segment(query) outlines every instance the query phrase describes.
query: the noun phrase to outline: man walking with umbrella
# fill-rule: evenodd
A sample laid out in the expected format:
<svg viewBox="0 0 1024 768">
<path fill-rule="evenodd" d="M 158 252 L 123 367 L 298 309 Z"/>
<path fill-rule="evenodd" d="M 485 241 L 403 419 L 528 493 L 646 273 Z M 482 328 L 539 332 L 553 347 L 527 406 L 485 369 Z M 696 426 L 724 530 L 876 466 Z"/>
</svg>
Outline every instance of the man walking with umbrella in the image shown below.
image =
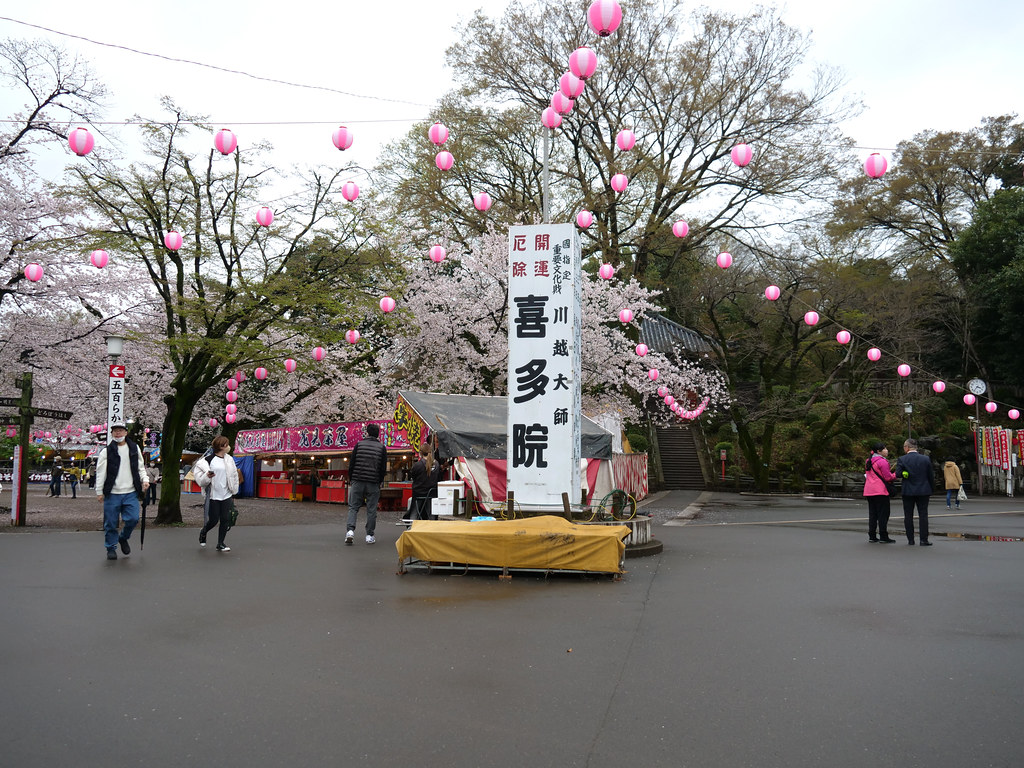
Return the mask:
<svg viewBox="0 0 1024 768">
<path fill-rule="evenodd" d="M 128 541 L 132 532 L 140 519 L 139 502 L 149 485 L 142 452 L 135 443 L 127 439 L 127 427 L 123 424 L 112 424 L 111 429 L 113 440 L 100 453 L 97 460 L 96 475 L 97 495 L 103 506 L 105 541 L 108 560 L 117 560 L 116 546 L 120 545 L 123 555 L 128 556 L 131 550 Z M 119 536 L 118 529 L 121 518 L 125 523 Z"/>
</svg>

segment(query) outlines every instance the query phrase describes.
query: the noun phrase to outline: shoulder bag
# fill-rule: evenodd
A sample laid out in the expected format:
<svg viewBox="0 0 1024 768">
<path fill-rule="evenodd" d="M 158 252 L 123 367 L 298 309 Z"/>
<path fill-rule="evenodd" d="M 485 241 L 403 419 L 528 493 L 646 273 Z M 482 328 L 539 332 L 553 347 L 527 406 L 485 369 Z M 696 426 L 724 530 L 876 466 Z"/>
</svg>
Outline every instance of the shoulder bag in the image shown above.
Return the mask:
<svg viewBox="0 0 1024 768">
<path fill-rule="evenodd" d="M 872 459 L 868 459 L 868 465 L 872 471 L 876 474 L 883 483 L 887 491 L 889 497 L 896 497 L 899 492 L 894 482 L 884 479 L 877 470 Z"/>
</svg>

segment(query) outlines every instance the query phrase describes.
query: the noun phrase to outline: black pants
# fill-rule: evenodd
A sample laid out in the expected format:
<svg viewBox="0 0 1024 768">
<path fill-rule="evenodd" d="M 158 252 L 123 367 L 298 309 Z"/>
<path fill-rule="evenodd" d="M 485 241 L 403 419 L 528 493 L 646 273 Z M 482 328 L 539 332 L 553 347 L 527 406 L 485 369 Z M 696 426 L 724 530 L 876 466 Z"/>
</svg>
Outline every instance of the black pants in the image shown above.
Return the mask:
<svg viewBox="0 0 1024 768">
<path fill-rule="evenodd" d="M 218 546 L 223 546 L 230 523 L 232 504 L 232 498 L 221 500 L 209 499 L 209 518 L 202 530 L 204 536 L 213 528 L 218 526 Z"/>
<path fill-rule="evenodd" d="M 888 538 L 887 526 L 890 516 L 890 499 L 888 495 L 877 495 L 875 496 L 867 496 L 869 519 L 869 539 L 875 539 L 877 529 L 877 538 L 885 539 Z"/>
<path fill-rule="evenodd" d="M 916 505 L 919 521 L 919 537 L 921 542 L 928 542 L 929 534 L 928 511 L 929 495 L 909 496 L 903 495 L 903 501 L 905 530 L 908 542 L 914 543 L 914 528 L 913 524 L 914 510 Z"/>
</svg>

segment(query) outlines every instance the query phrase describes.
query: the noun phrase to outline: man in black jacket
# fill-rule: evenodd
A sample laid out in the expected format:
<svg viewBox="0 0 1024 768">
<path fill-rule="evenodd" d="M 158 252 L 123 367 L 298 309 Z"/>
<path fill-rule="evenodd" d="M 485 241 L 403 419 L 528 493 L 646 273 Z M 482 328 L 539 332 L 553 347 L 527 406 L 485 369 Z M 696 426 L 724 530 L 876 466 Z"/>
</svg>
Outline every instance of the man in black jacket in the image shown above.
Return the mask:
<svg viewBox="0 0 1024 768">
<path fill-rule="evenodd" d="M 116 561 L 117 557 L 115 546 L 119 544 L 122 552 L 126 556 L 130 554 L 129 538 L 140 518 L 139 503 L 149 485 L 142 452 L 135 443 L 127 439 L 128 430 L 124 424 L 111 424 L 110 431 L 113 439 L 98 455 L 96 473 L 96 494 L 103 507 L 104 530 L 107 559 Z M 122 518 L 124 522 L 123 530 L 118 534 L 118 528 Z"/>
<path fill-rule="evenodd" d="M 376 542 L 374 536 L 380 488 L 385 476 L 387 461 L 386 449 L 379 440 L 379 425 L 370 423 L 366 427 L 366 437 L 357 443 L 350 458 L 349 469 L 349 508 L 345 544 L 351 545 L 354 539 L 358 509 L 365 501 L 367 512 L 365 541 L 368 545 Z"/>
<path fill-rule="evenodd" d="M 913 519 L 915 505 L 918 511 L 920 546 L 931 546 L 929 539 L 928 509 L 929 497 L 933 490 L 933 470 L 930 458 L 918 452 L 918 442 L 909 438 L 904 444 L 905 455 L 898 460 L 895 470 L 896 475 L 902 477 L 902 498 L 904 510 L 905 530 L 909 545 L 915 545 Z"/>
</svg>

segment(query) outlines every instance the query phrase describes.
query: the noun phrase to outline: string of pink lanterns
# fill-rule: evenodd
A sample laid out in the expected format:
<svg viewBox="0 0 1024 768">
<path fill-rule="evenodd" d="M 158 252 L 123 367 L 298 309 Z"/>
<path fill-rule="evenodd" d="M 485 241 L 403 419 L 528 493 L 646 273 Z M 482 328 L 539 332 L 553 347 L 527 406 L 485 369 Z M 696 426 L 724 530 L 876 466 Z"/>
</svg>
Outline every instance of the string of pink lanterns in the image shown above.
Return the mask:
<svg viewBox="0 0 1024 768">
<path fill-rule="evenodd" d="M 764 296 L 770 301 L 777 301 L 781 295 L 781 289 L 775 285 L 770 285 L 765 289 Z M 804 316 L 804 323 L 810 326 L 816 325 L 821 318 L 815 310 L 808 310 Z M 852 340 L 852 334 L 844 329 L 837 332 L 836 341 L 841 345 L 849 344 Z M 878 347 L 870 347 L 865 354 L 871 362 L 881 361 L 882 353 Z M 908 378 L 912 372 L 911 365 L 902 363 L 897 366 L 896 372 L 900 378 Z M 948 388 L 943 380 L 935 380 L 931 385 L 932 390 L 937 394 L 942 394 Z M 967 405 L 974 405 L 977 401 L 976 396 L 970 393 L 963 395 L 963 402 Z M 999 405 L 994 401 L 989 401 L 985 406 L 987 412 L 995 413 Z M 1008 409 L 1007 416 L 1012 419 L 1019 418 L 1019 409 Z"/>
</svg>

